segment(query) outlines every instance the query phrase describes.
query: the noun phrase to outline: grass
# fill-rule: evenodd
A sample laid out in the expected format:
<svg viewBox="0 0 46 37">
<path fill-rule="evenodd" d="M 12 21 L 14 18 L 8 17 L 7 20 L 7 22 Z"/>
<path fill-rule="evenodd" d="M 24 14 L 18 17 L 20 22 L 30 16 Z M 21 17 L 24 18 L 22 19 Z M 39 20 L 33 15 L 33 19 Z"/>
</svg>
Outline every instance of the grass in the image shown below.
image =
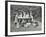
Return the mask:
<svg viewBox="0 0 46 37">
<path fill-rule="evenodd" d="M 11 28 L 11 32 L 18 32 L 29 31 L 40 31 L 41 29 L 41 22 L 38 21 L 39 25 L 36 27 L 32 25 L 29 25 L 29 27 L 21 27 L 21 26 L 18 28 L 16 28 L 16 26 L 12 21 Z"/>
</svg>

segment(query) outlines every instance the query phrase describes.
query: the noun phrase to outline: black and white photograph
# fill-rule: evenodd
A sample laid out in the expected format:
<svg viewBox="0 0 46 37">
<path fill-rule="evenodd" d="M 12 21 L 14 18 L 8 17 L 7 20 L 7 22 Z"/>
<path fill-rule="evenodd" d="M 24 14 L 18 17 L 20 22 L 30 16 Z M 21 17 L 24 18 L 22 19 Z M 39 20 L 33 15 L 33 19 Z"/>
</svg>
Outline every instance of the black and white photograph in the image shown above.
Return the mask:
<svg viewBox="0 0 46 37">
<path fill-rule="evenodd" d="M 10 8 L 10 12 L 11 10 L 10 15 L 10 24 L 11 28 L 10 31 L 13 32 L 14 32 L 27 31 L 40 31 L 41 29 L 42 24 L 41 26 L 42 22 L 42 14 L 41 7 L 39 6 L 28 6 L 16 5 L 11 5 Z"/>
<path fill-rule="evenodd" d="M 31 34 L 44 33 L 44 4 L 31 3 L 27 3 L 17 2 L 8 2 L 8 6 L 7 4 L 8 10 L 8 26 L 7 24 L 8 28 L 8 35 L 13 35 L 26 34 Z"/>
</svg>

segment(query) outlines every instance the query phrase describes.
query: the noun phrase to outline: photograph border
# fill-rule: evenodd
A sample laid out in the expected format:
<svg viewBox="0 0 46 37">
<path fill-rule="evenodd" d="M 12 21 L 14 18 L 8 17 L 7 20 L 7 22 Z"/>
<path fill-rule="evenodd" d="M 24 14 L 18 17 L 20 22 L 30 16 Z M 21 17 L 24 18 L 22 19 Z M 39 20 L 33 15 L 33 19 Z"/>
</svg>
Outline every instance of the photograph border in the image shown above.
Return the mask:
<svg viewBox="0 0 46 37">
<path fill-rule="evenodd" d="M 38 35 L 45 34 L 45 3 L 39 2 L 31 2 L 19 1 L 5 1 L 5 36 L 20 36 L 31 35 Z M 8 2 L 16 2 L 25 3 L 29 3 L 40 4 L 44 4 L 44 33 L 40 33 L 32 34 L 26 34 L 14 35 L 8 35 Z"/>
</svg>

